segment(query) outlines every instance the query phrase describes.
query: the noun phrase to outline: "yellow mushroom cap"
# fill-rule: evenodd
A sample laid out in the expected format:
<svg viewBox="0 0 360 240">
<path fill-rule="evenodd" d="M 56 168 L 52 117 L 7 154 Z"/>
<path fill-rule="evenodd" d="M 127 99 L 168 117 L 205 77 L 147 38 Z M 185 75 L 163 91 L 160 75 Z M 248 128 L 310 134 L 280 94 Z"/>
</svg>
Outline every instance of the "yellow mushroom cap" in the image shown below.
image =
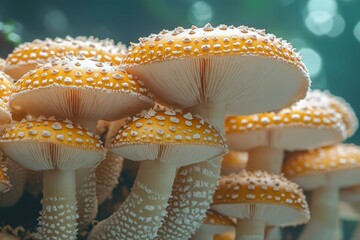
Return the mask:
<svg viewBox="0 0 360 240">
<path fill-rule="evenodd" d="M 214 240 L 234 240 L 235 238 L 235 232 L 226 232 L 228 233 L 218 234 L 214 236 Z"/>
<path fill-rule="evenodd" d="M 351 137 L 356 131 L 358 128 L 359 123 L 356 114 L 350 104 L 346 102 L 343 98 L 336 96 L 330 93 L 329 91 L 311 90 L 308 94 L 307 98 L 311 101 L 313 105 L 317 105 L 321 107 L 332 108 L 337 112 L 339 113 L 342 119 L 346 126 L 347 133 L 347 137 Z"/>
<path fill-rule="evenodd" d="M 89 57 L 94 57 L 103 62 L 111 62 L 116 65 L 120 65 L 122 57 L 127 53 L 126 46 L 120 43 L 114 44 L 113 40 L 108 39 L 100 40 L 98 38 L 90 37 L 88 38 L 83 36 L 74 38 L 68 36 L 64 39 L 60 38 L 40 40 L 37 39 L 32 42 L 24 43 L 19 46 L 10 54 L 6 60 L 6 64 L 5 71 L 15 79 L 18 79 L 29 70 L 36 68 L 36 65 L 45 63 L 49 59 L 54 56 L 61 57 L 69 53 L 76 55 L 80 54 Z"/>
<path fill-rule="evenodd" d="M 99 138 L 87 130 L 75 125 L 70 120 L 58 121 L 54 117 L 46 118 L 40 117 L 36 119 L 23 120 L 19 123 L 15 124 L 10 128 L 5 130 L 0 137 L 0 149 L 9 157 L 23 166 L 29 169 L 38 171 L 45 170 L 59 169 L 64 170 L 74 170 L 80 168 L 90 168 L 104 159 L 105 151 Z"/>
<path fill-rule="evenodd" d="M 270 146 L 291 151 L 308 149 L 340 143 L 346 138 L 346 128 L 340 116 L 331 108 L 324 106 L 314 106 L 312 99 L 307 98 L 295 104 L 289 108 L 284 109 L 277 113 L 272 112 L 256 114 L 247 116 L 231 116 L 226 118 L 225 123 L 225 130 L 228 143 L 231 149 L 239 151 L 243 151 L 262 146 Z"/>
<path fill-rule="evenodd" d="M 3 125 L 11 122 L 11 114 L 9 110 L 8 106 L 1 98 L 0 101 L 0 129 L 7 125 Z"/>
<path fill-rule="evenodd" d="M 0 192 L 2 192 L 10 188 L 11 186 L 9 179 L 6 173 L 7 169 L 5 165 L 5 160 L 2 156 L 0 159 Z"/>
<path fill-rule="evenodd" d="M 210 209 L 206 212 L 206 217 L 203 223 L 203 224 L 214 225 L 222 225 L 235 227 L 235 223 L 228 217 L 222 215 Z"/>
<path fill-rule="evenodd" d="M 239 173 L 221 177 L 218 188 L 213 197 L 212 209 L 226 216 L 235 217 L 239 219 L 250 219 L 263 221 L 266 225 L 281 226 L 287 226 L 305 223 L 310 219 L 309 210 L 303 193 L 297 184 L 291 182 L 282 176 L 267 173 L 262 171 L 250 172 L 244 170 Z"/>
<path fill-rule="evenodd" d="M 13 85 L 13 81 L 10 76 L 1 71 L 0 72 L 0 98 L 6 103 L 7 103 L 11 94 L 11 88 Z"/>
<path fill-rule="evenodd" d="M 206 24 L 202 29 L 194 26 L 189 29 L 185 29 L 181 27 L 176 28 L 172 31 L 164 30 L 157 34 L 152 34 L 148 37 L 140 38 L 139 43 L 131 45 L 127 54 L 123 59 L 123 63 L 127 66 L 127 70 L 143 79 L 150 90 L 155 94 L 157 101 L 165 105 L 186 108 L 198 105 L 204 102 L 211 103 L 220 103 L 226 106 L 226 111 L 231 114 L 251 114 L 259 112 L 281 109 L 304 97 L 309 85 L 308 73 L 302 61 L 300 56 L 288 42 L 264 31 L 244 26 L 237 27 L 222 25 L 216 27 Z"/>
<path fill-rule="evenodd" d="M 353 185 L 360 184 L 360 180 L 358 176 L 360 172 L 360 147 L 350 144 L 339 144 L 339 145 L 314 149 L 314 150 L 289 153 L 283 165 L 283 172 L 289 179 L 297 183 L 306 190 L 309 190 L 329 185 L 332 186 L 344 187 Z"/>
<path fill-rule="evenodd" d="M 117 67 L 81 56 L 76 57 L 68 55 L 62 58 L 54 58 L 49 62 L 35 69 L 30 71 L 14 84 L 13 91 L 10 100 L 10 104 L 13 109 L 22 110 L 34 116 L 42 114 L 48 116 L 54 115 L 65 118 L 76 119 L 115 120 L 138 112 L 144 108 L 152 107 L 153 103 L 152 97 L 141 81 Z"/>
<path fill-rule="evenodd" d="M 232 173 L 236 173 L 241 171 L 241 170 L 246 168 L 246 166 L 248 159 L 248 153 L 246 152 L 241 152 L 231 151 L 231 150 L 226 154 L 224 155 L 223 160 L 221 166 L 221 175 L 228 175 Z"/>
<path fill-rule="evenodd" d="M 198 116 L 189 113 L 184 114 L 179 111 L 158 108 L 154 110 L 152 108 L 148 111 L 143 110 L 140 114 L 135 116 L 125 125 L 121 127 L 118 133 L 112 142 L 110 151 L 135 161 L 150 160 L 157 160 L 171 164 L 175 164 L 181 166 L 205 160 L 216 156 L 220 156 L 226 152 L 226 145 L 224 140 L 220 133 L 215 128 Z"/>
</svg>

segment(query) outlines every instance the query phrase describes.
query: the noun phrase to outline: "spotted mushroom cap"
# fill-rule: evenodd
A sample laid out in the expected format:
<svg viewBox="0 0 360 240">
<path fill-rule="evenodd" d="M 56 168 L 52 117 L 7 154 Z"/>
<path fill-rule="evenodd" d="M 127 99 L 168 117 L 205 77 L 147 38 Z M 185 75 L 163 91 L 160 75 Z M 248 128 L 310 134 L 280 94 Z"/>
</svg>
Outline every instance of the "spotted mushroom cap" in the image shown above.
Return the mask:
<svg viewBox="0 0 360 240">
<path fill-rule="evenodd" d="M 126 46 L 121 43 L 115 44 L 113 40 L 109 39 L 99 40 L 98 38 L 90 37 L 84 37 L 82 36 L 74 38 L 67 36 L 65 39 L 59 38 L 52 39 L 48 38 L 44 40 L 37 39 L 32 42 L 28 42 L 20 45 L 10 54 L 6 60 L 6 64 L 5 71 L 15 79 L 18 79 L 28 71 L 35 68 L 37 64 L 43 64 L 49 59 L 54 56 L 61 57 L 69 53 L 76 55 L 80 54 L 89 57 L 94 57 L 103 62 L 110 62 L 116 65 L 120 64 L 123 56 L 125 55 L 127 51 Z"/>
<path fill-rule="evenodd" d="M 250 114 L 283 108 L 304 97 L 308 89 L 309 81 L 308 72 L 299 55 L 289 42 L 270 34 L 265 33 L 265 31 L 244 26 L 237 27 L 222 25 L 216 27 L 206 24 L 202 29 L 193 26 L 189 29 L 178 27 L 171 31 L 164 30 L 157 34 L 152 34 L 148 37 L 140 38 L 137 44 L 132 43 L 127 54 L 123 59 L 123 63 L 127 66 L 128 71 L 135 74 L 145 81 L 150 90 L 154 93 L 160 103 L 177 107 L 188 108 L 206 102 L 222 103 L 229 114 Z"/>
<path fill-rule="evenodd" d="M 1 98 L 0 100 L 0 130 L 4 129 L 3 128 L 3 126 L 7 126 L 6 124 L 11 122 L 11 114 L 9 110 L 8 106 Z"/>
<path fill-rule="evenodd" d="M 267 173 L 262 171 L 250 172 L 243 170 L 239 173 L 221 177 L 218 187 L 213 197 L 212 209 L 223 215 L 233 217 L 240 219 L 250 219 L 263 221 L 266 225 L 279 226 L 288 226 L 306 223 L 310 218 L 308 206 L 306 202 L 304 194 L 297 184 L 291 182 L 282 176 Z M 250 207 L 253 211 L 248 211 Z"/>
<path fill-rule="evenodd" d="M 308 94 L 307 99 L 311 101 L 313 105 L 319 104 L 320 108 L 324 106 L 328 108 L 332 108 L 340 115 L 342 119 L 345 124 L 347 132 L 347 137 L 351 137 L 355 133 L 358 128 L 359 123 L 356 114 L 350 104 L 344 99 L 340 97 L 336 96 L 332 94 L 328 91 L 315 90 L 311 90 Z"/>
<path fill-rule="evenodd" d="M 13 79 L 12 81 L 11 77 L 4 73 L 5 72 L 0 71 L 0 98 L 6 103 L 7 103 L 11 94 L 11 88 L 13 84 Z"/>
<path fill-rule="evenodd" d="M 317 104 L 310 99 L 306 98 L 290 107 L 282 110 L 278 113 L 272 112 L 263 113 L 246 116 L 230 116 L 225 119 L 225 130 L 228 143 L 231 149 L 238 151 L 244 151 L 261 146 L 270 146 L 291 151 L 296 150 L 305 150 L 339 143 L 346 138 L 346 127 L 339 114 L 329 107 L 323 106 L 313 106 Z"/>
<path fill-rule="evenodd" d="M 7 169 L 5 165 L 5 160 L 2 156 L 0 159 L 0 192 L 2 192 L 9 189 L 11 186 L 9 179 L 6 173 Z"/>
<path fill-rule="evenodd" d="M 234 231 L 235 229 L 235 223 L 228 217 L 222 215 L 210 209 L 206 212 L 206 218 L 205 218 L 203 223 L 198 231 L 203 231 L 209 234 L 218 234 L 230 231 Z"/>
<path fill-rule="evenodd" d="M 320 148 L 308 151 L 304 151 L 289 153 L 283 165 L 283 173 L 291 180 L 297 183 L 306 190 L 310 190 L 328 185 L 342 187 L 350 186 L 360 184 L 360 180 L 358 176 L 360 173 L 360 147 L 350 144 L 340 144 L 333 146 Z"/>
<path fill-rule="evenodd" d="M 6 155 L 26 168 L 37 171 L 57 169 L 64 170 L 75 170 L 79 168 L 91 168 L 105 158 L 105 151 L 98 136 L 95 136 L 93 133 L 73 124 L 70 120 L 58 121 L 53 117 L 47 118 L 40 117 L 36 119 L 25 119 L 6 130 L 0 135 L 0 148 Z"/>
<path fill-rule="evenodd" d="M 230 150 L 227 154 L 224 155 L 223 160 L 221 166 L 221 175 L 228 175 L 232 173 L 237 173 L 246 168 L 246 166 L 248 159 L 248 153 L 246 152 L 238 152 Z"/>
<path fill-rule="evenodd" d="M 49 62 L 35 69 L 30 71 L 14 84 L 10 98 L 10 104 L 13 109 L 26 112 L 34 116 L 44 115 L 49 116 L 55 116 L 72 119 L 102 120 L 116 120 L 137 113 L 143 109 L 153 106 L 153 101 L 151 96 L 140 80 L 118 67 L 114 67 L 106 63 L 101 62 L 81 56 L 76 57 L 68 55 L 60 59 L 55 57 Z"/>
<path fill-rule="evenodd" d="M 223 138 L 219 131 L 197 115 L 193 115 L 189 113 L 184 114 L 178 111 L 157 108 L 147 111 L 143 110 L 141 113 L 135 116 L 125 125 L 121 127 L 118 133 L 112 142 L 110 151 L 135 161 L 150 160 L 158 160 L 170 164 L 182 166 L 197 162 L 204 161 L 213 157 L 223 155 L 226 151 L 227 147 Z"/>
</svg>

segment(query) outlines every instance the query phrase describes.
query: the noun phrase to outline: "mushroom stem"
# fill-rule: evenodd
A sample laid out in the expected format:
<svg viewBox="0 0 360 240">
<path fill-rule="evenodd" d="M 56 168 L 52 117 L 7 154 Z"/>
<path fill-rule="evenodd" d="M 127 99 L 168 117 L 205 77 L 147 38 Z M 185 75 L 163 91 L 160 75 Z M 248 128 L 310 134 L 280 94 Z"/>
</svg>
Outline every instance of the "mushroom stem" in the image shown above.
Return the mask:
<svg viewBox="0 0 360 240">
<path fill-rule="evenodd" d="M 266 227 L 265 223 L 261 221 L 253 220 L 237 219 L 236 234 L 235 240 L 263 240 L 265 236 L 264 237 L 265 231 L 265 227 Z"/>
<path fill-rule="evenodd" d="M 43 206 L 39 224 L 39 239 L 49 240 L 54 239 L 75 240 L 77 232 L 77 224 L 76 220 L 77 216 L 75 180 L 75 171 L 48 170 L 43 172 L 43 192 L 44 196 L 42 202 Z"/>
<path fill-rule="evenodd" d="M 81 169 L 76 171 L 76 180 L 77 190 L 76 197 L 78 205 L 78 209 L 79 219 L 78 217 L 79 229 L 80 231 L 84 230 L 96 217 L 98 210 L 98 201 L 96 195 L 96 167 L 91 168 Z"/>
<path fill-rule="evenodd" d="M 312 215 L 310 222 L 306 226 L 299 239 L 301 240 L 330 239 L 334 240 L 333 236 L 337 235 L 336 234 L 338 223 L 338 214 L 339 194 L 338 187 L 332 186 L 328 186 L 317 189 L 312 192 L 311 199 L 311 203 L 310 207 Z"/>
<path fill-rule="evenodd" d="M 262 146 L 255 148 L 251 149 L 248 153 L 248 162 L 246 168 L 247 170 L 252 171 L 260 170 L 276 174 L 280 174 L 284 157 L 284 151 L 285 150 L 276 148 L 269 146 Z"/>
<path fill-rule="evenodd" d="M 164 217 L 164 222 L 158 232 L 157 240 L 167 239 L 168 240 L 186 240 L 190 238 L 201 225 L 206 216 L 206 212 L 209 208 L 212 201 L 212 197 L 216 189 L 220 175 L 221 164 L 222 156 L 206 161 L 204 161 L 186 166 L 180 168 L 174 182 L 172 198 L 170 198 L 167 210 L 168 214 Z M 217 127 L 220 132 L 224 134 L 224 121 L 226 108 L 223 104 L 208 103 L 204 103 L 187 110 L 194 114 L 198 114 L 206 118 L 212 124 Z"/>
<path fill-rule="evenodd" d="M 214 234 L 211 232 L 204 230 L 200 228 L 200 230 L 199 228 L 197 232 L 196 230 L 196 233 L 192 236 L 191 240 L 208 240 L 213 239 Z"/>
<path fill-rule="evenodd" d="M 176 166 L 162 163 L 156 160 L 154 161 L 142 161 L 133 187 L 128 197 L 118 210 L 108 218 L 96 225 L 89 236 L 88 240 L 111 239 L 117 240 L 128 239 L 142 239 L 147 240 L 154 239 L 159 228 L 166 213 L 166 208 L 168 200 L 171 194 L 172 185 L 176 174 Z"/>
</svg>

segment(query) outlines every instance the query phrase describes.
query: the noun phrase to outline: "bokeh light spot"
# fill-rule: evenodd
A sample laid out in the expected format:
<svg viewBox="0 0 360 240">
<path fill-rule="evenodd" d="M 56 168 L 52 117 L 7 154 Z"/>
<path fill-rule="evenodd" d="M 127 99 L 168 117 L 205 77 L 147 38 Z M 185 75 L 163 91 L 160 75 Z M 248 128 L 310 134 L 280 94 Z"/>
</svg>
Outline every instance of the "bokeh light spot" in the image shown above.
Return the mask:
<svg viewBox="0 0 360 240">
<path fill-rule="evenodd" d="M 356 39 L 360 42 L 360 20 L 355 26 L 353 32 L 354 35 Z"/>
<path fill-rule="evenodd" d="M 308 69 L 311 78 L 312 77 L 316 77 L 320 73 L 322 66 L 322 59 L 320 55 L 314 50 L 310 48 L 301 48 L 300 51 L 302 58 L 303 61 Z"/>
<path fill-rule="evenodd" d="M 58 10 L 54 10 L 49 12 L 48 12 L 45 17 L 44 22 L 45 27 L 49 32 L 59 34 L 65 33 L 68 27 L 68 22 L 67 18 L 64 13 Z"/>
<path fill-rule="evenodd" d="M 327 35 L 330 37 L 336 37 L 340 35 L 344 32 L 345 28 L 345 21 L 343 17 L 341 15 L 337 14 L 333 16 L 333 26 L 331 30 Z"/>
<path fill-rule="evenodd" d="M 213 16 L 213 7 L 206 2 L 202 1 L 198 1 L 194 3 L 193 3 L 190 8 L 189 11 L 189 19 L 192 24 L 199 25 L 203 25 L 211 21 Z"/>
</svg>

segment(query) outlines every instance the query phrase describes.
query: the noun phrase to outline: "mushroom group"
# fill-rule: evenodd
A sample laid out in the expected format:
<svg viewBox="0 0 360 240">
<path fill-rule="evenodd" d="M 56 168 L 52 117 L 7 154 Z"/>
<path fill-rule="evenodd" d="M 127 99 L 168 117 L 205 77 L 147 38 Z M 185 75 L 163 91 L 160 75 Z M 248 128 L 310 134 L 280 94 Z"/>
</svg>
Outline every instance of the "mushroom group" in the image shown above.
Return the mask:
<svg viewBox="0 0 360 240">
<path fill-rule="evenodd" d="M 17 204 L 25 189 L 32 194 L 25 197 L 42 196 L 42 208 L 34 235 L 36 239 L 53 240 L 73 240 L 78 239 L 105 240 L 165 240 L 212 239 L 226 232 L 229 239 L 265 239 L 270 229 L 307 223 L 310 218 L 310 211 L 301 187 L 310 190 L 320 188 L 313 193 L 311 210 L 315 213 L 302 239 L 313 239 L 331 231 L 315 232 L 314 223 L 322 222 L 324 230 L 334 222 L 326 217 L 328 211 L 335 211 L 340 187 L 359 184 L 353 177 L 358 167 L 357 147 L 350 145 L 337 145 L 355 132 L 358 126 L 356 115 L 345 101 L 326 92 L 309 91 L 310 81 L 307 69 L 299 55 L 290 43 L 263 30 L 249 27 L 206 24 L 204 27 L 176 28 L 141 38 L 127 49 L 125 45 L 109 39 L 102 40 L 92 37 L 71 37 L 39 40 L 19 45 L 0 65 L 0 209 Z M 129 190 L 121 203 L 116 202 L 118 188 L 124 181 L 130 161 L 138 168 L 134 182 L 128 183 Z M 105 204 L 113 206 L 105 219 L 99 219 L 98 209 Z M 328 209 L 317 207 L 322 204 L 332 205 Z M 335 165 L 341 167 L 341 171 L 332 172 Z M 335 200 L 326 199 L 329 193 Z"/>
</svg>

